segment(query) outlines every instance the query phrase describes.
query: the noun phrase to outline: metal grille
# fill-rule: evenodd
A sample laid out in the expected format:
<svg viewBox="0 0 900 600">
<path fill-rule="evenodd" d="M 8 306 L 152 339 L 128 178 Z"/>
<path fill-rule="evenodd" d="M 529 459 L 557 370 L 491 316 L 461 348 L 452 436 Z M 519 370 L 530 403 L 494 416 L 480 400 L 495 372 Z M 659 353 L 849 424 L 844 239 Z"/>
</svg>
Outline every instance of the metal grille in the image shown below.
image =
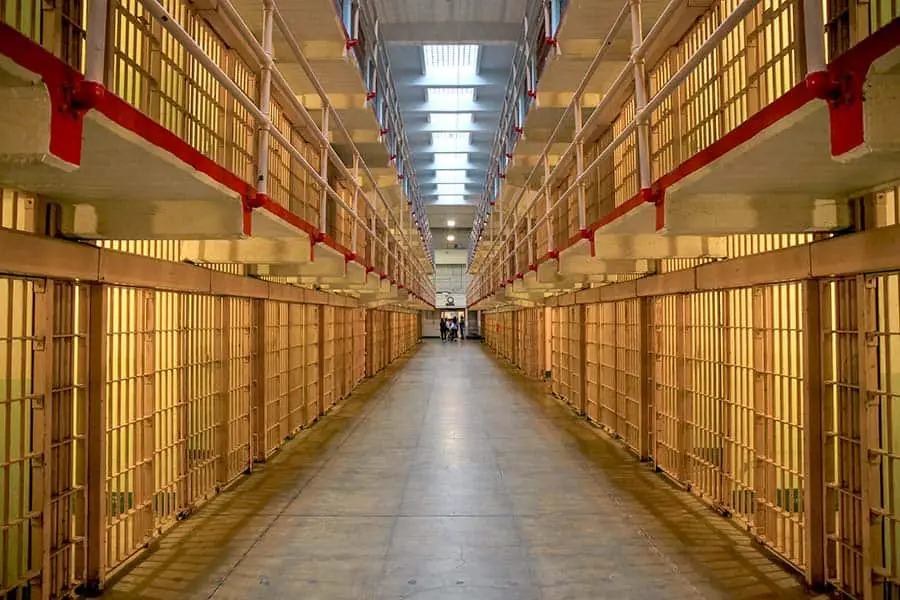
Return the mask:
<svg viewBox="0 0 900 600">
<path fill-rule="evenodd" d="M 615 433 L 619 431 L 618 426 L 619 413 L 617 409 L 616 382 L 616 356 L 615 303 L 604 303 L 599 305 L 600 313 L 599 380 L 600 384 L 598 397 L 600 406 L 599 423 Z"/>
<path fill-rule="evenodd" d="M 288 334 L 288 396 L 289 404 L 288 427 L 291 432 L 296 431 L 307 424 L 305 416 L 304 377 L 305 367 L 304 358 L 304 306 L 300 304 L 291 304 L 288 309 L 290 326 Z"/>
<path fill-rule="evenodd" d="M 618 342 L 616 348 L 616 384 L 617 428 L 623 438 L 625 444 L 635 452 L 640 452 L 641 357 L 640 339 L 642 323 L 640 317 L 640 299 L 631 299 L 615 302 L 615 332 Z"/>
<path fill-rule="evenodd" d="M 830 581 L 841 590 L 853 596 L 861 597 L 866 588 L 863 550 L 868 540 L 868 511 L 865 506 L 863 485 L 866 477 L 862 467 L 865 450 L 862 437 L 864 407 L 862 403 L 860 377 L 862 371 L 860 351 L 865 341 L 862 337 L 863 329 L 859 319 L 859 298 L 863 293 L 856 278 L 847 278 L 823 283 L 822 295 L 823 347 L 823 369 L 825 400 L 825 424 L 826 432 L 824 453 L 826 493 L 825 507 L 834 507 L 834 513 L 826 513 L 826 569 Z"/>
<path fill-rule="evenodd" d="M 266 361 L 266 380 L 265 384 L 266 396 L 266 432 L 265 436 L 267 456 L 277 450 L 283 440 L 289 435 L 288 424 L 289 407 L 288 402 L 288 337 L 289 327 L 288 312 L 289 304 L 280 302 L 266 302 L 266 310 L 265 334 L 266 344 L 264 361 Z"/>
<path fill-rule="evenodd" d="M 240 298 L 225 298 L 224 302 L 227 309 L 225 322 L 226 332 L 226 352 L 223 358 L 227 372 L 227 439 L 225 461 L 224 483 L 230 482 L 248 470 L 252 459 L 251 448 L 251 422 L 250 418 L 252 385 L 252 340 L 256 333 L 253 324 L 252 314 L 253 304 L 250 299 Z"/>
<path fill-rule="evenodd" d="M 685 434 L 683 424 L 689 417 L 688 404 L 682 392 L 684 375 L 684 326 L 685 296 L 678 295 L 654 298 L 652 347 L 655 425 L 655 446 L 653 454 L 657 467 L 677 479 L 687 472 L 682 448 Z"/>
<path fill-rule="evenodd" d="M 585 360 L 586 364 L 585 375 L 586 379 L 585 386 L 586 397 L 585 402 L 585 412 L 588 418 L 596 422 L 600 422 L 600 406 L 599 402 L 600 382 L 600 343 L 601 327 L 600 320 L 601 304 L 590 304 L 585 307 Z"/>
<path fill-rule="evenodd" d="M 335 307 L 325 306 L 319 309 L 324 313 L 319 320 L 322 325 L 320 331 L 322 348 L 320 358 L 322 362 L 320 371 L 322 379 L 321 384 L 322 388 L 321 392 L 323 405 L 320 409 L 326 410 L 336 403 L 336 388 L 337 384 L 335 372 L 336 338 Z M 387 313 L 393 318 L 396 313 Z M 391 331 L 399 331 L 392 326 Z"/>
<path fill-rule="evenodd" d="M 155 339 L 152 343 L 154 375 L 153 422 L 154 439 L 152 461 L 154 473 L 155 517 L 163 523 L 174 520 L 182 509 L 187 506 L 192 496 L 193 481 L 190 457 L 185 451 L 195 415 L 190 400 L 195 392 L 205 395 L 210 393 L 201 376 L 205 351 L 200 347 L 202 331 L 189 335 L 187 327 L 193 303 L 187 297 L 182 308 L 180 295 L 170 292 L 158 292 L 155 297 L 154 307 Z"/>
<path fill-rule="evenodd" d="M 186 459 L 187 494 L 186 503 L 192 505 L 214 493 L 217 483 L 218 437 L 218 423 L 224 423 L 224 398 L 222 385 L 224 340 L 223 335 L 222 308 L 223 298 L 191 294 L 182 294 L 181 299 L 182 320 L 180 324 L 183 348 L 183 359 L 181 371 L 182 400 L 185 404 L 187 425 L 184 442 Z M 173 309 L 161 306 L 164 294 L 159 294 L 157 308 L 158 331 L 162 332 L 165 328 L 164 322 L 174 323 Z M 157 356 L 162 356 L 162 348 L 169 349 L 169 344 L 158 340 Z M 157 498 L 156 506 L 160 507 L 167 497 L 163 495 Z M 162 365 L 157 363 L 158 372 L 162 372 Z M 158 392 L 158 401 L 165 397 Z"/>
<path fill-rule="evenodd" d="M 754 498 L 756 451 L 754 436 L 755 427 L 754 366 L 754 333 L 752 307 L 752 289 L 745 288 L 724 291 L 725 307 L 723 329 L 725 341 L 724 368 L 724 394 L 722 406 L 724 412 L 722 441 L 724 453 L 722 463 L 723 501 L 734 517 L 746 524 L 752 524 L 757 505 Z"/>
<path fill-rule="evenodd" d="M 805 524 L 803 503 L 804 483 L 802 411 L 805 403 L 803 377 L 804 344 L 802 326 L 802 289 L 800 283 L 756 288 L 753 296 L 755 340 L 754 350 L 756 414 L 755 439 L 758 453 L 755 473 L 757 509 L 755 521 L 758 536 L 792 563 L 802 566 L 805 560 L 804 531 Z"/>
<path fill-rule="evenodd" d="M 44 540 L 49 540 L 49 545 L 43 552 L 50 552 L 49 571 L 42 574 L 42 584 L 47 586 L 50 597 L 60 597 L 72 592 L 75 586 L 84 579 L 86 504 L 85 492 L 86 478 L 86 463 L 87 361 L 88 357 L 87 340 L 89 312 L 88 288 L 69 282 L 47 283 L 52 289 L 52 367 L 50 379 L 49 423 L 45 416 L 45 435 L 49 434 L 49 443 L 44 446 L 45 456 L 49 456 L 49 489 L 50 511 L 48 521 L 44 523 Z"/>
<path fill-rule="evenodd" d="M 722 403 L 723 397 L 722 375 L 723 353 L 722 329 L 723 325 L 722 292 L 708 292 L 688 295 L 687 300 L 687 310 L 685 346 L 685 389 L 690 407 L 686 423 L 689 440 L 687 448 L 690 475 L 688 479 L 695 490 L 712 498 L 717 503 L 722 498 L 721 479 L 723 440 L 722 420 L 724 415 Z"/>
<path fill-rule="evenodd" d="M 304 324 L 305 384 L 306 418 L 307 424 L 315 421 L 322 412 L 319 402 L 320 393 L 319 356 L 320 333 L 319 326 L 319 315 L 320 307 L 312 305 L 304 306 L 305 313 Z"/>
<path fill-rule="evenodd" d="M 874 317 L 872 321 L 874 328 L 869 345 L 869 357 L 878 362 L 868 365 L 870 372 L 873 366 L 878 367 L 870 400 L 877 404 L 877 415 L 872 415 L 880 421 L 880 434 L 870 445 L 870 452 L 880 456 L 880 481 L 881 499 L 875 506 L 883 511 L 883 560 L 882 567 L 887 579 L 885 583 L 884 597 L 894 599 L 900 596 L 900 420 L 897 415 L 900 404 L 900 274 L 893 273 L 874 277 L 873 282 Z"/>
<path fill-rule="evenodd" d="M 40 514 L 32 510 L 30 495 L 32 483 L 34 441 L 32 437 L 34 323 L 34 283 L 25 280 L 5 277 L 0 279 L 0 365 L 3 387 L 0 397 L 0 595 L 11 600 L 24 600 L 29 597 L 29 579 L 31 572 L 31 533 Z"/>
<path fill-rule="evenodd" d="M 154 310 L 152 292 L 122 287 L 110 287 L 105 290 L 107 296 L 106 363 L 106 450 L 107 458 L 106 481 L 106 526 L 107 532 L 105 565 L 110 569 L 125 561 L 150 538 L 153 527 L 153 501 L 154 477 L 152 460 L 154 448 L 153 431 L 154 360 L 152 343 Z"/>
</svg>

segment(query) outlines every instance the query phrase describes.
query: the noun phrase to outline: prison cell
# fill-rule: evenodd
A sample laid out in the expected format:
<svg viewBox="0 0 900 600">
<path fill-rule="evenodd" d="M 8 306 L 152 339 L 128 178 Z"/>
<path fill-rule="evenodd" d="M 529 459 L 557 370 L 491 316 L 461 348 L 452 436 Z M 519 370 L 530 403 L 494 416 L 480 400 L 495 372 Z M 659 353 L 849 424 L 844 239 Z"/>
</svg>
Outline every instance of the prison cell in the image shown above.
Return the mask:
<svg viewBox="0 0 900 600">
<path fill-rule="evenodd" d="M 0 520 L 1 590 L 6 598 L 61 597 L 85 582 L 91 569 L 103 579 L 139 555 L 150 541 L 250 469 L 252 462 L 276 451 L 293 432 L 320 416 L 318 342 L 320 306 L 48 279 L 31 279 L 3 278 L 0 299 L 5 390 L 0 407 Z M 335 329 L 345 349 L 369 339 L 364 310 L 330 307 L 354 316 L 355 329 Z M 415 315 L 404 313 L 394 320 L 396 356 L 416 342 Z M 358 355 L 356 368 L 346 367 L 354 386 L 363 376 Z M 253 416 L 253 407 L 264 412 L 263 430 Z M 254 437 L 264 444 L 262 453 L 253 453 Z M 103 400 L 89 409 L 88 394 Z"/>
</svg>

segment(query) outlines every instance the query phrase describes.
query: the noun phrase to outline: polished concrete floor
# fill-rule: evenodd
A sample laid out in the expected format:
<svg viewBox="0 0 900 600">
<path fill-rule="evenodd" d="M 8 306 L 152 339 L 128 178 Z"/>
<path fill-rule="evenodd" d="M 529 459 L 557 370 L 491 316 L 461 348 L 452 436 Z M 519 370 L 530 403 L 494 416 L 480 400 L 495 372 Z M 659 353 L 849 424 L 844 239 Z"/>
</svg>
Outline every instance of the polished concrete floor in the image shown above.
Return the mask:
<svg viewBox="0 0 900 600">
<path fill-rule="evenodd" d="M 656 474 L 488 354 L 476 341 L 450 345 L 431 341 L 366 385 L 339 409 L 293 441 L 260 471 L 225 493 L 173 530 L 152 554 L 123 577 L 106 593 L 108 598 L 353 600 L 368 599 L 572 600 L 686 598 L 807 598 L 796 578 L 764 555 L 726 520 L 712 513 L 691 495 L 674 489 Z"/>
</svg>

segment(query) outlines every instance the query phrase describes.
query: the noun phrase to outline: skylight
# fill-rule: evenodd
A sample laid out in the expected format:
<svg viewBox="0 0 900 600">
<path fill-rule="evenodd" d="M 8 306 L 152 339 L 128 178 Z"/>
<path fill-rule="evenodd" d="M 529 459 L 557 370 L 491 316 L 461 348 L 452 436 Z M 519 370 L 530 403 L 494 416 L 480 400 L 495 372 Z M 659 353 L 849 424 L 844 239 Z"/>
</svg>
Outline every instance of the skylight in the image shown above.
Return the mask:
<svg viewBox="0 0 900 600">
<path fill-rule="evenodd" d="M 465 185 L 457 183 L 437 183 L 437 193 L 439 196 L 450 195 L 465 195 Z"/>
<path fill-rule="evenodd" d="M 457 205 L 466 203 L 463 195 L 443 195 L 439 196 L 436 203 L 439 204 L 455 204 Z"/>
<path fill-rule="evenodd" d="M 453 45 L 424 45 L 423 50 L 425 70 L 425 76 L 441 79 L 442 83 L 449 83 L 461 81 L 465 77 L 470 77 L 476 75 L 479 50 L 479 45 L 451 44 Z"/>
<path fill-rule="evenodd" d="M 451 183 L 464 181 L 466 178 L 466 170 L 437 170 L 435 173 L 435 181 L 439 183 Z"/>
<path fill-rule="evenodd" d="M 435 132 L 431 134 L 432 138 L 432 143 L 438 152 L 455 152 L 466 148 L 470 145 L 471 133 L 467 132 Z"/>
<path fill-rule="evenodd" d="M 468 103 L 474 102 L 475 90 L 470 87 L 450 87 L 446 88 L 426 88 L 426 94 L 427 102 L 441 108 L 458 108 Z"/>
<path fill-rule="evenodd" d="M 447 130 L 457 130 L 462 129 L 473 123 L 472 113 L 429 113 L 429 121 L 434 127 Z"/>
<path fill-rule="evenodd" d="M 463 166 L 467 163 L 468 155 L 465 153 L 439 153 L 434 155 L 434 159 L 435 167 L 439 169 L 448 169 L 457 168 Z"/>
</svg>

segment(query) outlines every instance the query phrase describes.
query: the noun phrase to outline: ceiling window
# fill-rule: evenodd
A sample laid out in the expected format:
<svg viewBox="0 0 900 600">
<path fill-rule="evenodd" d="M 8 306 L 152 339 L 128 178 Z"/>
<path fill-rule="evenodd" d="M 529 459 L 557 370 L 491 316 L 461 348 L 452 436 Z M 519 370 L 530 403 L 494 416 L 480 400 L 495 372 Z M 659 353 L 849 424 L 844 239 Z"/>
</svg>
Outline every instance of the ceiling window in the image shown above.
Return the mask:
<svg viewBox="0 0 900 600">
<path fill-rule="evenodd" d="M 437 193 L 439 196 L 450 195 L 465 195 L 465 185 L 457 183 L 437 183 Z"/>
<path fill-rule="evenodd" d="M 427 103 L 442 108 L 458 108 L 464 105 L 474 102 L 475 94 L 474 88 L 456 87 L 447 87 L 445 88 L 427 88 L 426 93 Z"/>
<path fill-rule="evenodd" d="M 467 163 L 468 157 L 467 153 L 440 153 L 434 155 L 434 159 L 435 167 L 439 169 L 450 169 L 462 167 Z"/>
<path fill-rule="evenodd" d="M 462 129 L 473 123 L 472 113 L 429 113 L 429 120 L 432 125 L 437 128 L 449 130 L 457 130 Z"/>
<path fill-rule="evenodd" d="M 465 200 L 463 195 L 442 195 L 438 197 L 436 204 L 458 205 L 465 204 Z"/>
<path fill-rule="evenodd" d="M 450 45 L 424 45 L 423 50 L 425 70 L 425 75 L 439 79 L 444 83 L 452 83 L 477 74 L 477 68 L 479 49 L 479 45 L 461 44 L 452 44 Z"/>
<path fill-rule="evenodd" d="M 466 177 L 466 170 L 437 170 L 435 173 L 435 181 L 439 183 L 452 183 L 465 181 Z"/>
<path fill-rule="evenodd" d="M 431 134 L 432 138 L 432 144 L 435 148 L 437 152 L 455 152 L 465 149 L 470 145 L 471 139 L 471 132 L 435 132 Z M 465 160 L 465 155 L 462 153 L 463 159 L 463 163 Z"/>
</svg>

